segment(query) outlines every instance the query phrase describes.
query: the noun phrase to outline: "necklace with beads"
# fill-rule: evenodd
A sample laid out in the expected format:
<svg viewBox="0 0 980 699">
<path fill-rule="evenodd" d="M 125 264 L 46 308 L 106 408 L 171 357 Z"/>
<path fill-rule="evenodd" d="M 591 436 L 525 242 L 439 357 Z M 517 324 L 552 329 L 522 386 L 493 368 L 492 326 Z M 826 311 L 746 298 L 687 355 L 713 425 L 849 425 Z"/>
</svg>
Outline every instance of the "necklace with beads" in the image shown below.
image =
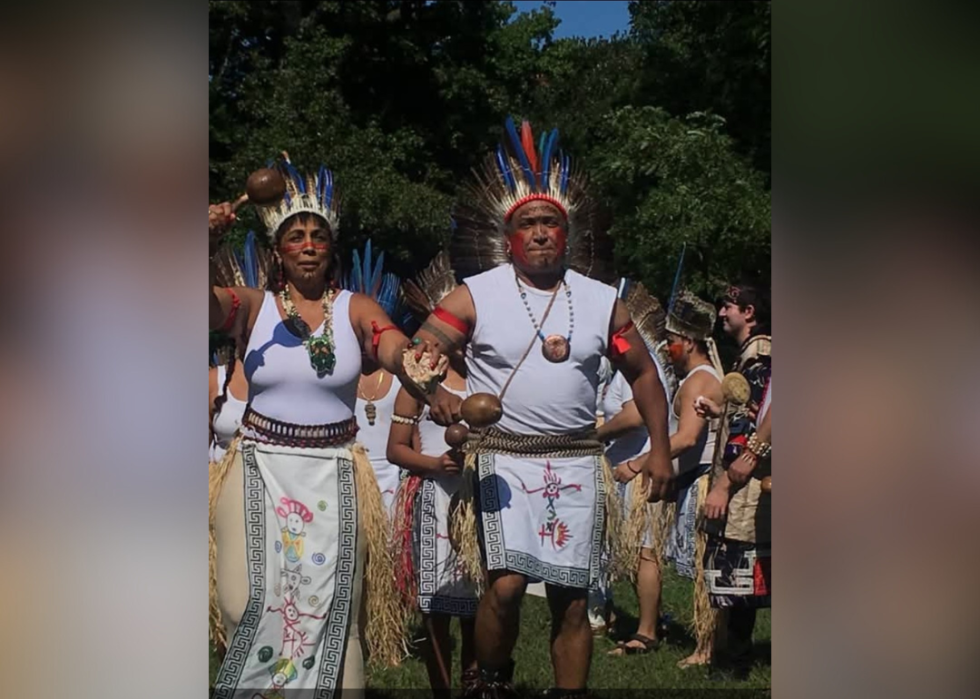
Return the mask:
<svg viewBox="0 0 980 699">
<path fill-rule="evenodd" d="M 316 372 L 318 378 L 322 378 L 327 375 L 332 373 L 336 364 L 335 346 L 333 335 L 333 306 L 337 291 L 330 289 L 325 290 L 322 300 L 324 318 L 322 334 L 314 337 L 308 325 L 300 316 L 291 300 L 287 284 L 279 293 L 283 308 L 292 323 L 303 339 L 303 343 L 309 354 L 311 366 Z"/>
<path fill-rule="evenodd" d="M 569 328 L 566 338 L 556 334 L 545 336 L 531 309 L 527 299 L 527 293 L 515 273 L 515 279 L 521 299 L 526 309 L 533 326 L 539 338 L 542 342 L 542 354 L 549 362 L 558 363 L 565 361 L 570 356 L 570 345 L 574 328 L 574 314 L 570 287 L 563 278 L 553 293 L 544 317 L 541 319 L 543 323 L 559 291 L 564 287 L 566 299 L 568 306 Z"/>
</svg>

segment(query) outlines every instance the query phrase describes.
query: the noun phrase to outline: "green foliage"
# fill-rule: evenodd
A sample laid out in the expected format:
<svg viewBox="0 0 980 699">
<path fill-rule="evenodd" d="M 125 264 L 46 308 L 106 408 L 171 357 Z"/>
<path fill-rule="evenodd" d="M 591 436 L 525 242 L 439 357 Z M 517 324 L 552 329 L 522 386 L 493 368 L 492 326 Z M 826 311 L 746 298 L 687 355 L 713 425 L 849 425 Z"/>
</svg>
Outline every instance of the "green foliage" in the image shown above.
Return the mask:
<svg viewBox="0 0 980 699">
<path fill-rule="evenodd" d="M 603 124 L 592 171 L 614 205 L 615 220 L 613 232 L 620 266 L 661 294 L 669 294 L 681 248 L 686 243 L 683 286 L 704 295 L 716 293 L 720 285 L 747 275 L 768 284 L 770 273 L 770 196 L 763 186 L 762 177 L 733 151 L 732 139 L 724 133 L 721 117 L 699 113 L 676 119 L 662 109 L 650 107 L 625 107 L 609 115 Z"/>
<path fill-rule="evenodd" d="M 658 296 L 668 294 L 681 241 L 688 241 L 690 270 L 684 281 L 702 291 L 717 279 L 768 272 L 768 184 L 738 154 L 747 155 L 761 172 L 769 172 L 769 12 L 767 3 L 631 3 L 632 31 L 606 40 L 552 39 L 557 22 L 551 7 L 517 15 L 513 3 L 406 0 L 361 0 L 357 3 L 283 0 L 258 3 L 233 0 L 209 3 L 210 198 L 214 201 L 237 197 L 249 173 L 286 150 L 301 171 L 325 164 L 335 171 L 342 200 L 342 258 L 371 236 L 397 274 L 412 274 L 428 262 L 448 235 L 451 205 L 471 170 L 500 139 L 504 116 L 530 117 L 537 130 L 558 127 L 564 148 L 591 173 L 616 217 L 617 253 L 631 276 L 640 276 Z M 241 227 L 262 228 L 253 211 L 244 208 Z"/>
</svg>

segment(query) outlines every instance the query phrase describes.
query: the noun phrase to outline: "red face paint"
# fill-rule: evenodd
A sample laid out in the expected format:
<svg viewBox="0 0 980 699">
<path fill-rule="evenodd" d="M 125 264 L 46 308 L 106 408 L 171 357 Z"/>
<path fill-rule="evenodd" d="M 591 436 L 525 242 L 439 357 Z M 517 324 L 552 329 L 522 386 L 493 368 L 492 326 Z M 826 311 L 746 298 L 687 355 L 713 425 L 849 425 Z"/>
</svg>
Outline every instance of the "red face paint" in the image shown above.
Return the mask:
<svg viewBox="0 0 980 699">
<path fill-rule="evenodd" d="M 329 247 L 327 243 L 318 243 L 307 241 L 296 243 L 291 243 L 283 244 L 282 247 L 283 252 L 290 253 L 295 253 L 304 251 L 309 249 L 318 252 L 326 252 Z"/>
<path fill-rule="evenodd" d="M 667 348 L 672 362 L 679 363 L 684 359 L 684 347 L 682 341 L 676 341 L 668 344 Z"/>
</svg>

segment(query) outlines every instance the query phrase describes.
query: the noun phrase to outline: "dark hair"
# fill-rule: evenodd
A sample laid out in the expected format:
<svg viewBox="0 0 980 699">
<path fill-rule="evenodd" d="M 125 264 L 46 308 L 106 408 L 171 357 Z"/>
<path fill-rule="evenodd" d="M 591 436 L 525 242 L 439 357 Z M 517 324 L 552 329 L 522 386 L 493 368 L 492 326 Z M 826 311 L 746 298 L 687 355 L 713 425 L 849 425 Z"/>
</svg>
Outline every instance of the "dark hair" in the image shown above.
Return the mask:
<svg viewBox="0 0 980 699">
<path fill-rule="evenodd" d="M 695 340 L 694 344 L 697 351 L 705 356 L 710 356 L 709 348 L 706 340 Z"/>
<path fill-rule="evenodd" d="M 748 284 L 740 284 L 735 287 L 738 291 L 738 297 L 735 303 L 743 313 L 749 305 L 753 306 L 756 324 L 752 331 L 752 335 L 763 333 L 768 334 L 771 330 L 771 317 L 770 294 L 768 289 L 764 289 Z"/>
<path fill-rule="evenodd" d="M 293 223 L 301 223 L 314 222 L 321 225 L 332 233 L 330 226 L 326 219 L 322 216 L 313 212 L 299 212 L 284 219 L 275 232 L 273 247 L 278 248 L 282 238 Z M 266 291 L 280 291 L 284 282 L 281 263 L 276 256 L 271 256 L 270 269 L 267 278 Z M 331 259 L 327 269 L 328 282 L 332 285 L 339 285 L 340 259 L 335 241 L 331 236 Z"/>
</svg>

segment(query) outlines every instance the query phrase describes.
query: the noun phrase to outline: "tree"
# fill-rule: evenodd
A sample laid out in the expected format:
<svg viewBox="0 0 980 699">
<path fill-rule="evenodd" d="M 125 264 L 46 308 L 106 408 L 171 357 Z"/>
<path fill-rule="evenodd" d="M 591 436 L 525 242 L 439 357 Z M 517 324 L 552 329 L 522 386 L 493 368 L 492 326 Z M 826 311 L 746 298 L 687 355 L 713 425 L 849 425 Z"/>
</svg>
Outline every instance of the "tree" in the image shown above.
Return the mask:
<svg viewBox="0 0 980 699">
<path fill-rule="evenodd" d="M 616 218 L 612 232 L 621 269 L 627 269 L 666 302 L 682 246 L 686 243 L 683 286 L 705 296 L 715 295 L 723 284 L 750 275 L 767 285 L 770 278 L 770 197 L 759 174 L 735 150 L 732 138 L 724 133 L 724 121 L 716 115 L 698 113 L 676 119 L 662 109 L 650 107 L 625 107 L 609 115 L 604 122 L 594 164 L 594 176 L 613 206 Z"/>
<path fill-rule="evenodd" d="M 676 115 L 683 115 L 698 111 L 710 111 L 725 117 L 727 132 L 736 139 L 738 149 L 751 158 L 755 167 L 768 175 L 770 171 L 771 107 L 771 6 L 769 2 L 741 0 L 737 2 L 675 2 L 663 0 L 641 2 L 634 0 L 629 4 L 632 37 L 643 47 L 645 58 L 637 103 L 659 106 Z"/>
</svg>

